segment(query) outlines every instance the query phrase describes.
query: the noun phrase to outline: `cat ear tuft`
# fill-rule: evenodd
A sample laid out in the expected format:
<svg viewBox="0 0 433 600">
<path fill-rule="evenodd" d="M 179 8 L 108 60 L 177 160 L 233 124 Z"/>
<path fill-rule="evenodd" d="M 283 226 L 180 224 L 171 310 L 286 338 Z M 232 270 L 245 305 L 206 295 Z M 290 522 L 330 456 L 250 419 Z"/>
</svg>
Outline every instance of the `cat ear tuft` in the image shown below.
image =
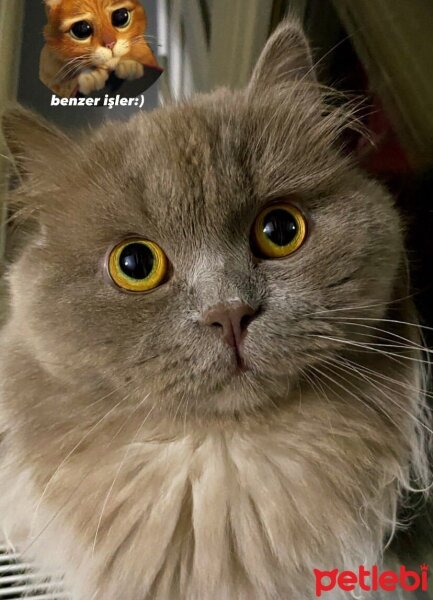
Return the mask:
<svg viewBox="0 0 433 600">
<path fill-rule="evenodd" d="M 68 137 L 41 117 L 23 107 L 15 106 L 3 113 L 1 121 L 2 129 L 7 146 L 21 176 L 25 176 L 29 173 L 35 171 L 52 158 L 54 160 L 57 155 L 71 143 Z"/>
<path fill-rule="evenodd" d="M 295 80 L 316 81 L 312 57 L 310 47 L 299 22 L 291 18 L 284 21 L 279 25 L 268 41 L 261 55 L 255 68 L 248 88 L 254 92 L 266 91 L 273 86 L 283 85 Z"/>
<path fill-rule="evenodd" d="M 57 7 L 61 4 L 62 0 L 44 0 L 45 4 L 48 8 L 48 9 L 52 9 Z"/>
</svg>

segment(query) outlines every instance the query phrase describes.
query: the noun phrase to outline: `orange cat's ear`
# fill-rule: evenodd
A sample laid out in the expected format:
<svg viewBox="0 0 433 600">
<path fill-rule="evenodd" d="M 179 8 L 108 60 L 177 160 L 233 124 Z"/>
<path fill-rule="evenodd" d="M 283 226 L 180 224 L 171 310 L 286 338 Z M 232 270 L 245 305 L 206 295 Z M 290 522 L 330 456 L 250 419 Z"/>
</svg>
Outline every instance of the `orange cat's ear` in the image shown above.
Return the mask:
<svg viewBox="0 0 433 600">
<path fill-rule="evenodd" d="M 288 19 L 279 25 L 268 41 L 262 53 L 254 70 L 249 86 L 251 92 L 269 91 L 274 86 L 280 86 L 295 80 L 315 81 L 315 74 L 310 47 L 300 24 L 296 20 Z"/>
<path fill-rule="evenodd" d="M 2 116 L 2 130 L 8 149 L 21 177 L 24 178 L 33 173 L 49 171 L 51 166 L 57 163 L 59 154 L 71 146 L 71 140 L 62 132 L 34 113 L 17 105 L 6 111 Z"/>
<path fill-rule="evenodd" d="M 50 9 L 56 8 L 61 4 L 62 0 L 44 0 L 44 2 L 48 10 L 52 10 Z"/>
</svg>

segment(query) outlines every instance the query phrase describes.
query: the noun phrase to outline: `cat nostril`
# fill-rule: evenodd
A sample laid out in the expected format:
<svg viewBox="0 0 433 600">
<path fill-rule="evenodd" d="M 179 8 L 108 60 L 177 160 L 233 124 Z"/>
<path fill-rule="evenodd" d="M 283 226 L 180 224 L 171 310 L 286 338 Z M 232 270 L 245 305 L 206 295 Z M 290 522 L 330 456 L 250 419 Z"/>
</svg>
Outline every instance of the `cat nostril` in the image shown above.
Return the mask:
<svg viewBox="0 0 433 600">
<path fill-rule="evenodd" d="M 116 42 L 115 41 L 105 42 L 105 47 L 111 50 L 113 50 L 113 49 L 116 44 Z"/>
<path fill-rule="evenodd" d="M 240 321 L 240 326 L 242 331 L 246 330 L 253 319 L 253 316 L 249 315 L 243 315 Z"/>
<path fill-rule="evenodd" d="M 258 312 L 247 304 L 241 303 L 226 304 L 228 305 L 221 304 L 217 305 L 206 312 L 202 321 L 203 324 L 222 330 L 222 335 L 227 344 L 233 347 L 240 347 L 248 327 Z"/>
</svg>

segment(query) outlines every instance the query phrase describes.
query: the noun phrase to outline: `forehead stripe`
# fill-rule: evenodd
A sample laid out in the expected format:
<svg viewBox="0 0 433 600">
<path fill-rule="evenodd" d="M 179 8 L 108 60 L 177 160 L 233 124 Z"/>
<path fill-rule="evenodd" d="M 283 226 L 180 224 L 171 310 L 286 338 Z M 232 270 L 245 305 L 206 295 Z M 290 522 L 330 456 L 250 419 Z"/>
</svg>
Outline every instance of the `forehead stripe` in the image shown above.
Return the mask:
<svg viewBox="0 0 433 600">
<path fill-rule="evenodd" d="M 67 19 L 63 20 L 61 26 L 62 30 L 66 31 L 75 23 L 84 20 L 91 20 L 92 18 L 92 14 L 90 13 L 83 13 L 85 14 L 80 14 L 72 18 Z"/>
<path fill-rule="evenodd" d="M 115 10 L 119 8 L 125 8 L 129 10 L 131 10 L 135 8 L 135 4 L 132 2 L 119 0 L 119 2 L 114 2 L 112 6 L 109 7 L 109 10 Z"/>
</svg>

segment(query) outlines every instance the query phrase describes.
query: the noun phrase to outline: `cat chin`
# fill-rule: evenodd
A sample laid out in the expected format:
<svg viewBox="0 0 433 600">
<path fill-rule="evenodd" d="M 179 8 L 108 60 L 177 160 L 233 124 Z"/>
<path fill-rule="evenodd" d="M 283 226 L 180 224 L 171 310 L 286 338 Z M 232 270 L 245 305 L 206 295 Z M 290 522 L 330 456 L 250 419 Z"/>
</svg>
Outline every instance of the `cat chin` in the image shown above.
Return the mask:
<svg viewBox="0 0 433 600">
<path fill-rule="evenodd" d="M 98 47 L 93 54 L 92 58 L 93 62 L 96 66 L 105 66 L 113 57 L 113 53 L 110 49 L 102 47 Z"/>
<path fill-rule="evenodd" d="M 105 68 L 111 71 L 114 71 L 119 64 L 120 60 L 119 58 L 114 57 L 108 61 L 103 65 L 104 67 Z"/>
<path fill-rule="evenodd" d="M 176 415 L 184 419 L 187 415 L 192 416 L 209 417 L 223 415 L 230 417 L 237 414 L 254 412 L 266 408 L 286 405 L 294 395 L 298 398 L 297 390 L 299 375 L 294 369 L 285 368 L 283 372 L 270 372 L 263 364 L 242 369 L 233 361 L 229 360 L 227 356 L 220 356 L 220 361 L 197 372 L 193 369 L 174 374 L 170 378 L 170 370 L 156 371 L 151 374 L 147 371 L 142 373 L 143 378 L 137 391 L 132 391 L 134 402 L 142 403 L 144 394 L 149 394 L 149 401 L 171 416 Z M 115 377 L 113 383 L 118 389 L 124 385 L 123 375 L 119 378 Z"/>
<path fill-rule="evenodd" d="M 206 401 L 206 410 L 215 411 L 215 413 L 228 415 L 255 408 L 260 401 L 256 394 L 252 393 L 248 386 L 237 381 L 231 384 L 224 389 L 209 397 Z"/>
<path fill-rule="evenodd" d="M 251 371 L 243 372 L 238 371 L 223 388 L 208 395 L 202 395 L 197 403 L 192 403 L 195 407 L 202 407 L 205 414 L 212 413 L 229 417 L 243 413 L 248 413 L 270 407 L 276 407 L 285 404 L 291 396 L 295 387 L 294 378 L 288 378 L 287 374 L 278 378 L 274 377 L 271 384 L 265 375 L 254 375 Z"/>
</svg>

